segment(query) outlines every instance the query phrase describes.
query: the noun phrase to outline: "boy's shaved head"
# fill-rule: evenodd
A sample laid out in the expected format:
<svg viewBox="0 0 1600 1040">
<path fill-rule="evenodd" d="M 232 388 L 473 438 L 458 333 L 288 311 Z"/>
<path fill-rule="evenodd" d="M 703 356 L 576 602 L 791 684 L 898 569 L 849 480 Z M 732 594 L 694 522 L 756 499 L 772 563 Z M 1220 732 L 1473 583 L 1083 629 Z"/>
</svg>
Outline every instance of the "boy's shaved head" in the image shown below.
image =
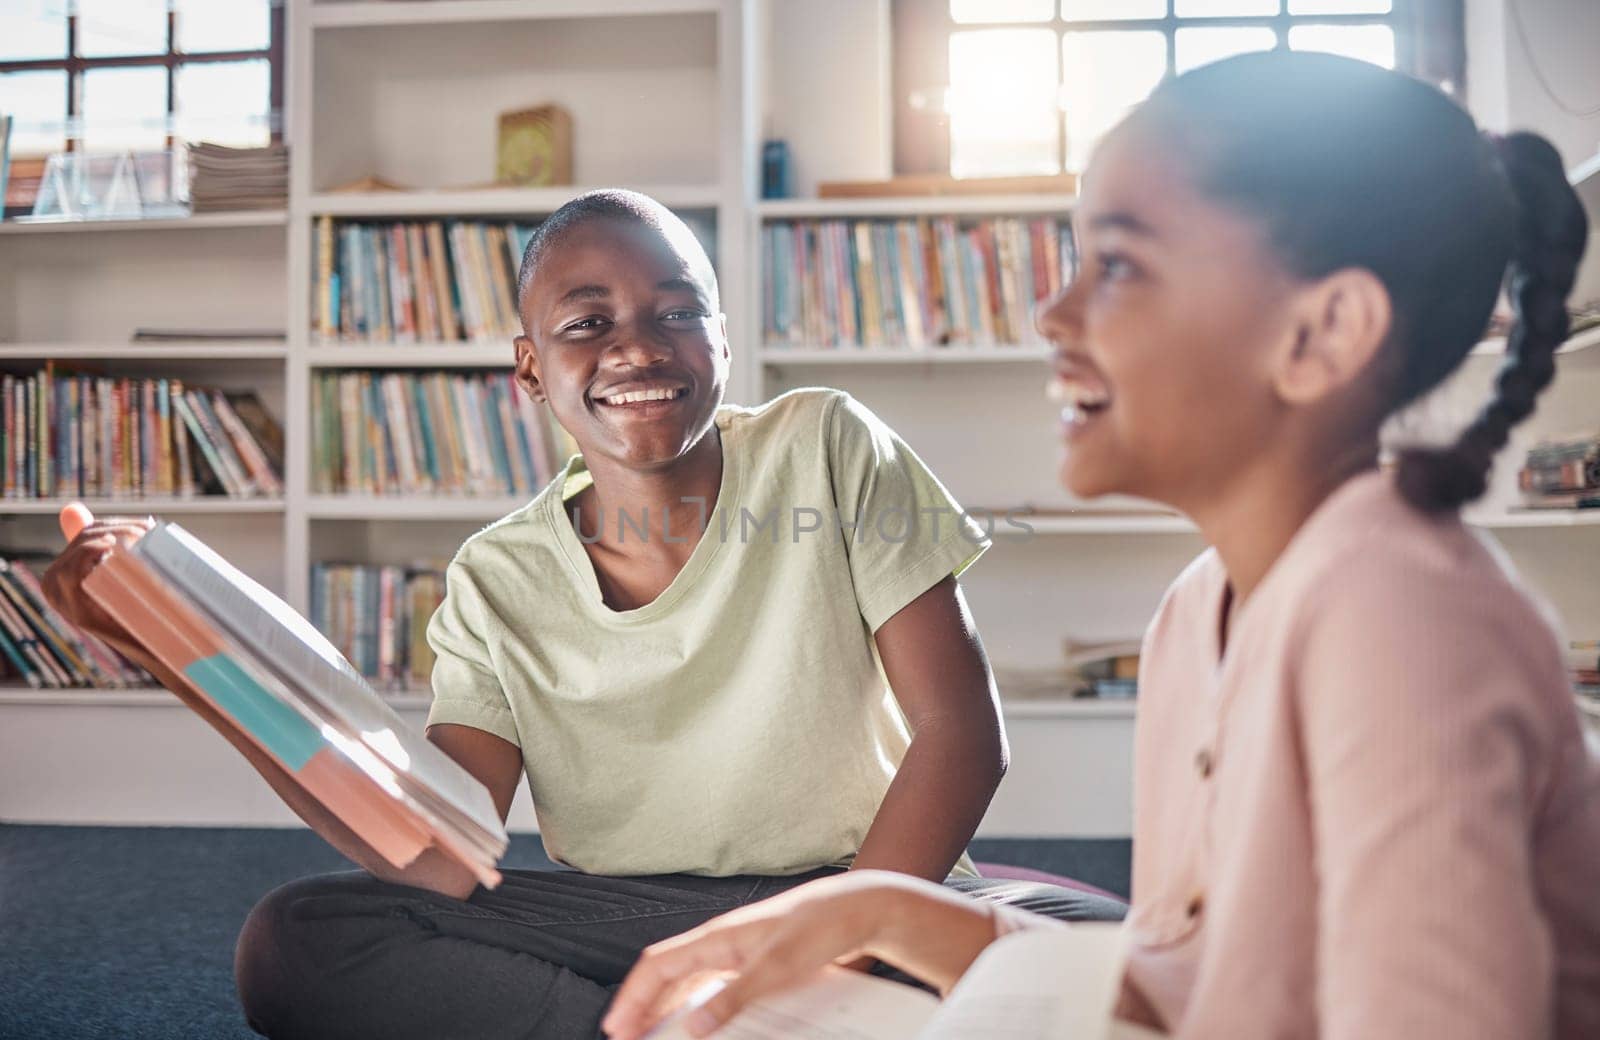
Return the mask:
<svg viewBox="0 0 1600 1040">
<path fill-rule="evenodd" d="M 566 232 L 592 220 L 605 219 L 634 222 L 650 227 L 661 233 L 690 263 L 696 275 L 702 279 L 714 310 L 720 308 L 719 293 L 714 269 L 702 245 L 690 229 L 679 217 L 653 198 L 638 192 L 619 189 L 602 189 L 585 193 L 563 205 L 536 228 L 526 247 L 521 262 L 517 286 L 517 296 L 519 313 L 529 286 L 548 252 Z"/>
</svg>

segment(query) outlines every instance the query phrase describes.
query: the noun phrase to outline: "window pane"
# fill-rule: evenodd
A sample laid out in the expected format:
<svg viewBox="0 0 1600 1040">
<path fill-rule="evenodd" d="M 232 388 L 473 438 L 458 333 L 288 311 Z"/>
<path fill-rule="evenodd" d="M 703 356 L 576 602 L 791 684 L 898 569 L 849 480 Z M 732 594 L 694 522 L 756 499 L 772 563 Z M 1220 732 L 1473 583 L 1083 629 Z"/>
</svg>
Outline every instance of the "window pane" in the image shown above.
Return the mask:
<svg viewBox="0 0 1600 1040">
<path fill-rule="evenodd" d="M 1063 42 L 1063 94 L 1066 118 L 1068 169 L 1081 170 L 1086 166 L 1090 150 L 1099 138 L 1122 118 L 1128 109 L 1146 97 L 1166 73 L 1166 42 L 1164 33 L 1147 31 L 1066 32 Z"/>
<path fill-rule="evenodd" d="M 1226 28 L 1179 28 L 1175 35 L 1175 71 L 1181 73 L 1214 61 L 1244 53 L 1272 49 L 1276 44 L 1276 35 L 1273 29 L 1262 27 L 1230 27 Z"/>
<path fill-rule="evenodd" d="M 1106 20 L 1124 20 L 1162 18 L 1166 13 L 1166 0 L 1062 0 L 1061 18 L 1070 21 Z"/>
<path fill-rule="evenodd" d="M 267 49 L 270 43 L 267 0 L 174 0 L 178 49 L 189 53 Z"/>
<path fill-rule="evenodd" d="M 1383 25 L 1301 25 L 1290 28 L 1288 38 L 1290 47 L 1295 50 L 1328 52 L 1362 60 L 1390 69 L 1395 68 L 1395 40 L 1393 28 Z"/>
<path fill-rule="evenodd" d="M 1278 13 L 1280 8 L 1280 0 L 1175 0 L 1175 14 L 1179 17 L 1228 17 L 1274 15 Z"/>
<path fill-rule="evenodd" d="M 205 141 L 235 146 L 267 145 L 270 138 L 269 107 L 269 64 L 265 59 L 243 62 L 216 62 L 183 64 L 177 69 L 176 92 L 178 133 L 185 141 Z"/>
<path fill-rule="evenodd" d="M 77 46 L 79 55 L 84 57 L 158 54 L 165 52 L 167 39 L 166 0 L 77 0 L 78 20 Z"/>
<path fill-rule="evenodd" d="M 86 70 L 83 75 L 82 137 L 86 151 L 110 151 L 160 149 L 165 146 L 166 116 L 166 69 L 159 67 L 130 67 Z"/>
<path fill-rule="evenodd" d="M 993 23 L 1050 21 L 1054 12 L 1054 0 L 950 0 L 951 18 L 958 23 Z"/>
<path fill-rule="evenodd" d="M 1393 8 L 1392 0 L 1288 0 L 1288 9 L 1291 14 L 1346 14 L 1389 13 Z"/>
<path fill-rule="evenodd" d="M 63 71 L 32 71 L 0 74 L 0 110 L 12 114 L 16 120 L 13 126 L 10 147 L 13 155 L 43 155 L 63 150 L 65 146 L 65 122 L 67 110 L 67 74 Z"/>
<path fill-rule="evenodd" d="M 1001 29 L 951 33 L 950 42 L 950 88 L 947 104 L 950 116 L 951 172 L 956 176 L 1051 174 L 1059 172 L 1059 85 L 1055 34 L 1053 30 Z"/>
<path fill-rule="evenodd" d="M 67 24 L 65 0 L 5 0 L 0 15 L 0 61 L 14 61 L 59 58 L 66 57 Z"/>
</svg>

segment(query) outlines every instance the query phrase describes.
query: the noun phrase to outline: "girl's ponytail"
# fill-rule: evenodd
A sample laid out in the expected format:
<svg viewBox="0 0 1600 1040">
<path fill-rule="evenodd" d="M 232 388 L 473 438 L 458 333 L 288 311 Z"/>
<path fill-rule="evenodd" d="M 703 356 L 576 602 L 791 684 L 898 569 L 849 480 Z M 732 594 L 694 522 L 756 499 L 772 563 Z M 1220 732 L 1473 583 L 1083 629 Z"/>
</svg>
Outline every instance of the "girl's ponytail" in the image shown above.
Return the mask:
<svg viewBox="0 0 1600 1040">
<path fill-rule="evenodd" d="M 1506 280 L 1515 318 L 1507 339 L 1506 359 L 1499 371 L 1491 399 L 1453 445 L 1443 448 L 1412 448 L 1401 453 L 1397 480 L 1400 490 L 1414 506 L 1428 512 L 1452 511 L 1482 496 L 1494 456 L 1506 445 L 1511 429 L 1532 413 L 1538 395 L 1555 375 L 1555 352 L 1567 336 L 1569 320 L 1565 304 L 1587 241 L 1587 221 L 1580 201 L 1566 179 L 1558 152 L 1544 139 L 1531 133 L 1516 133 L 1494 141 L 1517 209 L 1515 242 Z"/>
</svg>

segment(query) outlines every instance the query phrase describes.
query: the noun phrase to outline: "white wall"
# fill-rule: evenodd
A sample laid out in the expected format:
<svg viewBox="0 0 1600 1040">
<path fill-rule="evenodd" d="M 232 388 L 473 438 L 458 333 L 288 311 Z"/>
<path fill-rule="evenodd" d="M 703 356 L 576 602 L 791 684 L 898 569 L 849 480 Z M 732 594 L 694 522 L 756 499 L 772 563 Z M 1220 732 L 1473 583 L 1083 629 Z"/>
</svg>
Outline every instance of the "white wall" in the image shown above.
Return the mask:
<svg viewBox="0 0 1600 1040">
<path fill-rule="evenodd" d="M 1553 92 L 1568 107 L 1580 111 L 1600 108 L 1600 3 L 1595 0 L 1467 0 L 1468 102 L 1479 122 L 1492 130 L 1532 129 L 1548 137 L 1560 150 L 1569 168 L 1600 151 L 1600 111 L 1586 117 L 1569 114 L 1544 90 L 1535 71 L 1535 63 Z M 1517 29 L 1516 12 L 1526 33 L 1526 47 Z"/>
<path fill-rule="evenodd" d="M 763 137 L 785 139 L 790 146 L 792 194 L 802 197 L 814 196 L 818 180 L 879 179 L 891 174 L 890 65 L 888 0 L 768 0 L 762 6 L 765 32 L 761 127 Z"/>
</svg>

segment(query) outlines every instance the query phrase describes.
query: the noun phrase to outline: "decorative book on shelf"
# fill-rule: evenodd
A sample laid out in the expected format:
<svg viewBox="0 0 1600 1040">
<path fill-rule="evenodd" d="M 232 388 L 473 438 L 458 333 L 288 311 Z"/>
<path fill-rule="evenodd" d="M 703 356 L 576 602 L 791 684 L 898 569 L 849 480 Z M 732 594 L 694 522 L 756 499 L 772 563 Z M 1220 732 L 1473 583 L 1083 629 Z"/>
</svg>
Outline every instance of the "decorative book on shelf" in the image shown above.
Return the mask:
<svg viewBox="0 0 1600 1040">
<path fill-rule="evenodd" d="M 558 469 L 577 449 L 546 407 L 529 399 L 515 384 L 512 372 L 382 372 L 358 370 L 317 374 L 312 381 L 313 491 L 322 494 L 532 495 L 552 479 Z"/>
<path fill-rule="evenodd" d="M 416 342 L 505 342 L 508 365 L 512 360 L 510 342 L 521 332 L 516 285 L 522 257 L 537 223 L 441 220 L 386 223 L 343 221 L 323 215 L 316 224 L 312 319 L 314 336 L 329 342 L 411 343 Z M 715 233 L 711 223 L 695 214 L 682 215 L 715 261 Z"/>
<path fill-rule="evenodd" d="M 890 220 L 789 220 L 768 222 L 762 230 L 764 339 L 769 346 L 900 348 L 935 345 L 988 345 L 1038 343 L 1031 314 L 1036 303 L 1057 291 L 1074 267 L 1074 251 L 1068 225 L 1057 218 L 935 218 Z"/>
<path fill-rule="evenodd" d="M 369 681 L 384 689 L 401 690 L 428 686 L 435 656 L 426 638 L 426 625 L 443 600 L 445 591 L 443 567 L 419 567 L 381 566 L 323 562 L 312 565 L 310 588 L 310 620 Z"/>
<path fill-rule="evenodd" d="M 242 498 L 282 495 L 283 438 L 281 429 L 254 393 L 222 391 L 167 378 L 115 378 L 49 361 L 43 370 L 0 375 L 0 480 L 5 498 L 189 496 L 211 494 Z"/>
<path fill-rule="evenodd" d="M 488 888 L 500 882 L 496 864 L 508 844 L 503 822 L 486 788 L 419 733 L 412 731 L 326 639 L 287 605 L 178 526 L 162 522 L 129 547 L 114 547 L 82 584 L 86 595 L 120 624 L 141 647 L 182 681 L 172 691 L 218 728 L 238 734 L 274 760 L 298 784 L 391 865 L 403 869 L 431 846 L 466 867 Z"/>
</svg>

